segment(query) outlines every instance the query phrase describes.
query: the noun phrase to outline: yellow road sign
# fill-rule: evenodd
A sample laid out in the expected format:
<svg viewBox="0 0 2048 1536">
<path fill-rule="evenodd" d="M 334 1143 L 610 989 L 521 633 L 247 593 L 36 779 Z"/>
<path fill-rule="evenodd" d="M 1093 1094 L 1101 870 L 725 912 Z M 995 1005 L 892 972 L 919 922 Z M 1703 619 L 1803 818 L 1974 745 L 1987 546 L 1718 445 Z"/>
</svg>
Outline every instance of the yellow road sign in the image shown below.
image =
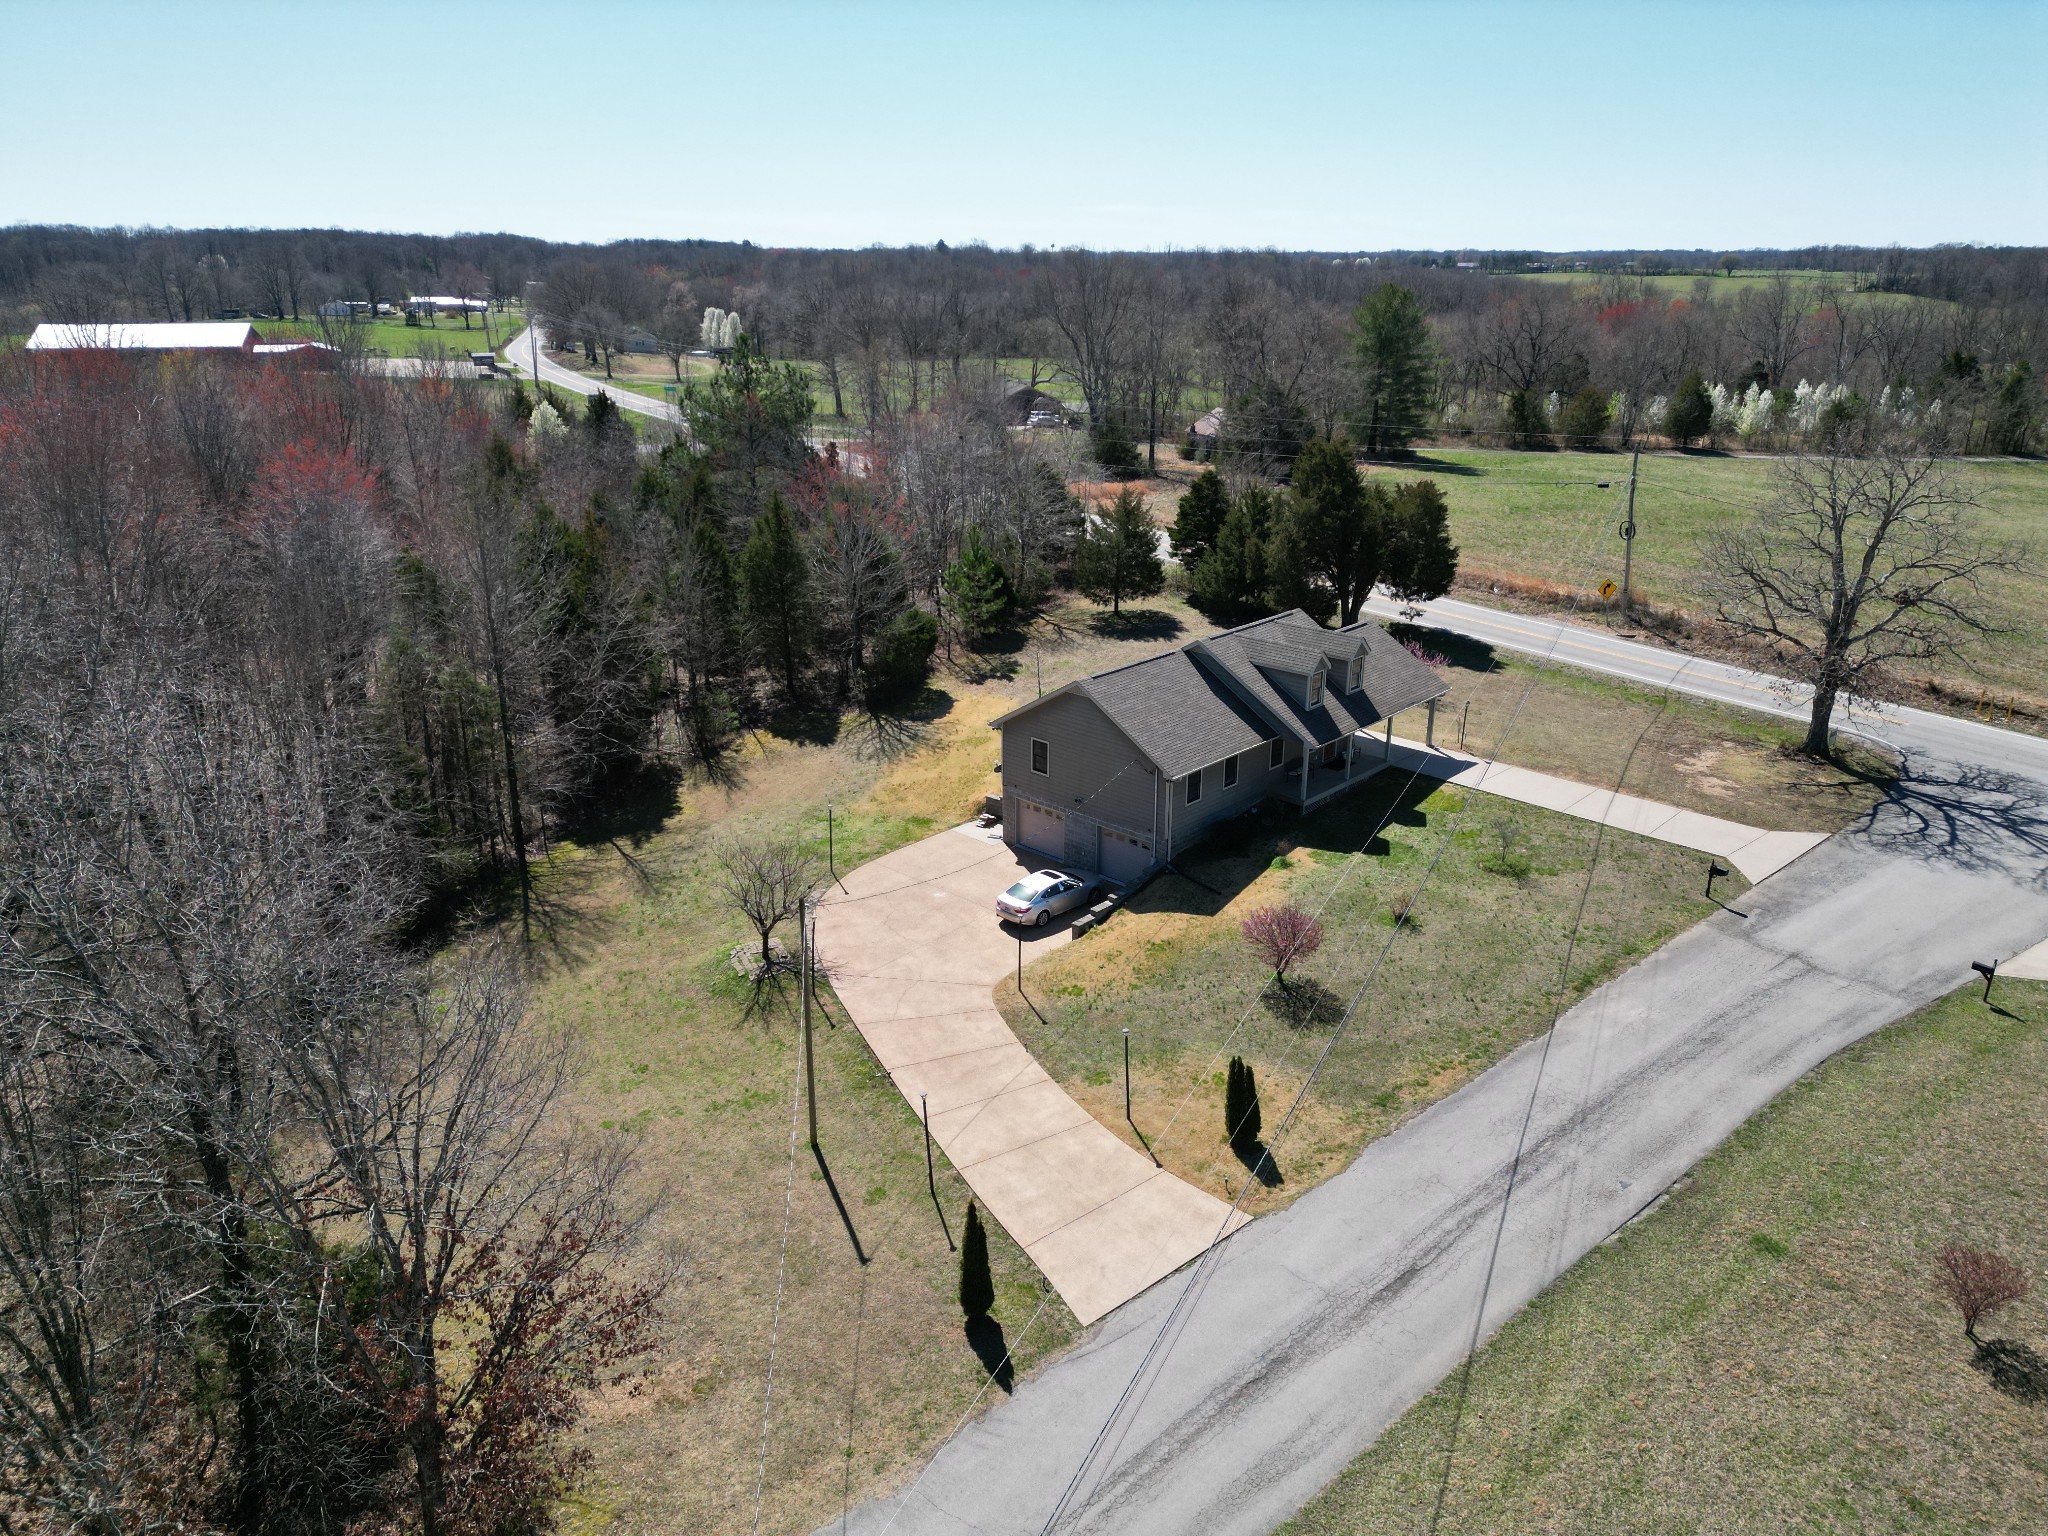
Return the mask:
<svg viewBox="0 0 2048 1536">
<path fill-rule="evenodd" d="M 1599 595 L 1604 599 L 1612 598 L 1618 589 L 1615 583 L 1610 579 L 1602 582 L 1598 589 Z"/>
</svg>

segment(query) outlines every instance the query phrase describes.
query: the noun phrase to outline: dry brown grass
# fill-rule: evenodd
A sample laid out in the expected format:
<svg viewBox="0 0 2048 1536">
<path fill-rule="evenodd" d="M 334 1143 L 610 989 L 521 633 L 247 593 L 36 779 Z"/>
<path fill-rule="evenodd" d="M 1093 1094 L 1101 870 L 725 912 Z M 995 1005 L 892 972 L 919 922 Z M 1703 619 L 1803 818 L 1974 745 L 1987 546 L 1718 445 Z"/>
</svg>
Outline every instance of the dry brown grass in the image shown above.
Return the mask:
<svg viewBox="0 0 2048 1536">
<path fill-rule="evenodd" d="M 1297 1536 L 1363 1536 L 1428 1529 L 1440 1488 L 1446 1489 L 1441 1535 L 1774 1533 L 1788 1530 L 2030 1532 L 2048 1529 L 2048 1408 L 2001 1393 L 1975 1368 L 1958 1320 L 1933 1289 L 1935 1254 L 1949 1241 L 1993 1248 L 2019 1261 L 2039 1283 L 2048 1273 L 2048 1188 L 2039 1176 L 2048 1111 L 2048 984 L 1999 982 L 1996 1013 L 1967 988 L 1838 1057 L 1795 1086 L 1704 1162 L 1659 1211 L 1593 1253 L 1506 1327 L 1477 1359 L 1456 1444 L 1450 1439 L 1454 1383 L 1412 1409 L 1286 1530 Z M 2001 1315 L 1986 1333 L 2048 1345 L 2048 1315 L 2038 1298 Z"/>
</svg>

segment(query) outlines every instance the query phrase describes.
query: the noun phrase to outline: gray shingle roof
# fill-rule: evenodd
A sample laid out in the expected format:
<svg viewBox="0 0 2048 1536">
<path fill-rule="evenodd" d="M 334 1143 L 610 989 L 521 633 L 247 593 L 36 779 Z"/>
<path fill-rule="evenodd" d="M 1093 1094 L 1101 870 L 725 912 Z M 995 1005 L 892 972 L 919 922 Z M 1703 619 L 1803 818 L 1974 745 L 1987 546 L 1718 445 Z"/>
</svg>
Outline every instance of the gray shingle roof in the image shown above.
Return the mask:
<svg viewBox="0 0 2048 1536">
<path fill-rule="evenodd" d="M 1191 644 L 1186 648 L 1220 671 L 1261 710 L 1298 737 L 1321 744 L 1371 726 L 1403 710 L 1446 694 L 1449 686 L 1376 624 L 1366 620 L 1336 631 L 1327 630 L 1297 609 Z M 1268 678 L 1262 668 L 1305 676 L 1327 661 L 1323 706 L 1309 709 Z M 1346 691 L 1348 659 L 1362 654 L 1361 683 L 1357 691 Z"/>
<path fill-rule="evenodd" d="M 1332 741 L 1448 692 L 1448 685 L 1377 625 L 1366 620 L 1333 632 L 1297 609 L 1069 684 L 1047 698 L 1072 690 L 1086 695 L 1171 779 L 1283 735 L 1318 744 Z M 1323 706 L 1311 710 L 1297 703 L 1260 668 L 1306 676 L 1320 666 L 1327 670 Z M 1344 690 L 1348 660 L 1362 658 L 1361 687 Z M 1041 699 L 997 718 L 996 727 L 1039 706 Z"/>
<path fill-rule="evenodd" d="M 1219 682 L 1195 665 L 1183 648 L 1091 677 L 1077 685 L 1171 779 L 1268 741 L 1274 730 Z"/>
</svg>

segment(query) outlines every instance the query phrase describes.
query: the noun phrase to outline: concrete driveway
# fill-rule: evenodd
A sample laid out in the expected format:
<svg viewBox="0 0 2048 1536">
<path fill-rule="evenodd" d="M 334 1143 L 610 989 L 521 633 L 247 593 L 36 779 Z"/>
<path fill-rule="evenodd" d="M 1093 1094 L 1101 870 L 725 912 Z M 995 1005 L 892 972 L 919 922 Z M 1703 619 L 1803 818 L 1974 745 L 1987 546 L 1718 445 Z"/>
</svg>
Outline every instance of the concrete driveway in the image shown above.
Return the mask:
<svg viewBox="0 0 2048 1536">
<path fill-rule="evenodd" d="M 998 923 L 994 897 L 1043 861 L 1022 861 L 1001 841 L 972 827 L 939 833 L 849 872 L 826 896 L 817 916 L 817 948 L 836 995 L 914 1110 L 927 1100 L 932 1133 L 986 1210 L 1023 1247 L 1082 1324 L 1093 1322 L 1171 1273 L 1242 1221 L 1225 1202 L 1164 1171 L 1089 1115 L 1039 1067 L 993 1005 L 991 990 L 1018 965 L 1019 931 Z M 1065 921 L 1022 935 L 1026 962 L 1070 941 Z"/>
<path fill-rule="evenodd" d="M 869 1536 L 1037 1536 L 1038 1532 L 1256 1536 L 1284 1520 L 1459 1362 L 1476 1326 L 1491 1332 L 1781 1091 L 1840 1048 L 1969 980 L 1968 961 L 2015 956 L 2048 936 L 2048 780 L 1919 758 L 1898 791 L 1871 814 L 1593 994 L 1564 1016 L 1548 1045 L 1535 1041 L 1364 1152 L 1348 1169 L 1106 1320 L 1085 1342 L 955 1437 L 905 1490 L 855 1510 L 846 1529 Z"/>
</svg>

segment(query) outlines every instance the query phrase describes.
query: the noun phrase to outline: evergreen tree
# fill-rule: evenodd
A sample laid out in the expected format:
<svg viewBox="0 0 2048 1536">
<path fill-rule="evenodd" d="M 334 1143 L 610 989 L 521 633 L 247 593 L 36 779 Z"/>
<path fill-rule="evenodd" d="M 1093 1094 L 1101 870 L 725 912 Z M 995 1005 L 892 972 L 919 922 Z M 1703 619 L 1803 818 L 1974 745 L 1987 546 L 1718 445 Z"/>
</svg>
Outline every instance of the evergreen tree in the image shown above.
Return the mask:
<svg viewBox="0 0 2048 1536">
<path fill-rule="evenodd" d="M 927 680 L 938 637 L 937 621 L 930 614 L 917 607 L 907 607 L 894 616 L 875 638 L 864 675 L 867 701 L 871 707 L 896 702 L 916 692 Z"/>
<path fill-rule="evenodd" d="M 1099 465 L 1112 477 L 1122 477 L 1136 474 L 1142 467 L 1137 448 L 1117 414 L 1111 413 L 1090 428 L 1091 450 Z"/>
<path fill-rule="evenodd" d="M 1550 427 L 1543 401 L 1538 391 L 1531 389 L 1518 389 L 1509 393 L 1505 402 L 1506 427 L 1509 434 L 1509 447 L 1520 450 L 1550 449 L 1554 446 L 1549 435 Z"/>
<path fill-rule="evenodd" d="M 1293 550 L 1301 575 L 1328 589 L 1342 624 L 1354 623 L 1379 576 L 1383 557 L 1382 520 L 1386 498 L 1377 485 L 1368 487 L 1358 473 L 1348 443 L 1318 438 L 1304 448 L 1295 464 L 1289 521 Z"/>
<path fill-rule="evenodd" d="M 1075 552 L 1076 587 L 1094 602 L 1108 602 L 1118 615 L 1123 599 L 1156 595 L 1164 586 L 1164 572 L 1157 548 L 1156 532 L 1140 496 L 1128 489 L 1119 493 L 1106 516 L 1090 517 L 1084 525 Z"/>
<path fill-rule="evenodd" d="M 993 1306 L 995 1295 L 985 1231 L 975 1203 L 970 1199 L 960 1250 L 959 1300 L 964 1315 L 970 1322 L 986 1317 Z"/>
<path fill-rule="evenodd" d="M 1178 501 L 1176 524 L 1171 532 L 1171 546 L 1175 557 L 1188 571 L 1193 571 L 1217 540 L 1220 530 L 1231 509 L 1231 499 L 1220 475 L 1212 468 L 1202 472 Z"/>
<path fill-rule="evenodd" d="M 1007 573 L 985 546 L 978 528 L 970 527 L 960 557 L 947 567 L 942 583 L 970 647 L 978 648 L 980 642 L 1010 616 L 1014 606 L 1014 592 Z"/>
<path fill-rule="evenodd" d="M 1191 583 L 1191 602 L 1218 623 L 1234 624 L 1248 621 L 1266 610 L 1268 582 L 1264 517 L 1270 498 L 1261 490 L 1242 497 L 1231 505 L 1211 549 L 1195 567 Z"/>
<path fill-rule="evenodd" d="M 744 612 L 749 628 L 780 676 L 787 696 L 796 694 L 801 667 L 808 657 L 811 637 L 808 565 L 791 517 L 779 494 L 772 494 L 743 552 L 739 565 L 739 582 Z"/>
<path fill-rule="evenodd" d="M 1240 1056 L 1233 1056 L 1230 1061 L 1226 1081 L 1224 1114 L 1226 1137 L 1232 1148 L 1244 1150 L 1258 1145 L 1262 1119 L 1254 1071 Z"/>
<path fill-rule="evenodd" d="M 1709 432 L 1712 424 L 1712 399 L 1701 375 L 1696 371 L 1687 375 L 1668 403 L 1663 424 L 1664 433 L 1681 449 Z"/>
<path fill-rule="evenodd" d="M 1589 385 L 1579 390 L 1561 410 L 1559 426 L 1569 448 L 1584 450 L 1595 448 L 1608 427 L 1611 417 L 1611 400 L 1604 391 Z"/>
<path fill-rule="evenodd" d="M 2024 358 L 2010 365 L 1997 392 L 1989 417 L 1988 428 L 1989 444 L 1994 452 L 2011 455 L 2024 455 L 2029 451 L 2036 426 L 2037 403 L 2031 366 Z"/>
<path fill-rule="evenodd" d="M 1385 503 L 1384 562 L 1378 579 L 1402 602 L 1421 602 L 1444 596 L 1456 577 L 1459 550 L 1449 537 L 1447 500 L 1433 480 L 1423 479 L 1398 485 Z"/>
<path fill-rule="evenodd" d="M 1368 453 L 1376 457 L 1405 448 L 1423 429 L 1432 385 L 1435 351 L 1426 317 L 1414 293 L 1398 284 L 1385 284 L 1353 311 L 1354 359 L 1361 387 L 1356 429 Z"/>
</svg>

